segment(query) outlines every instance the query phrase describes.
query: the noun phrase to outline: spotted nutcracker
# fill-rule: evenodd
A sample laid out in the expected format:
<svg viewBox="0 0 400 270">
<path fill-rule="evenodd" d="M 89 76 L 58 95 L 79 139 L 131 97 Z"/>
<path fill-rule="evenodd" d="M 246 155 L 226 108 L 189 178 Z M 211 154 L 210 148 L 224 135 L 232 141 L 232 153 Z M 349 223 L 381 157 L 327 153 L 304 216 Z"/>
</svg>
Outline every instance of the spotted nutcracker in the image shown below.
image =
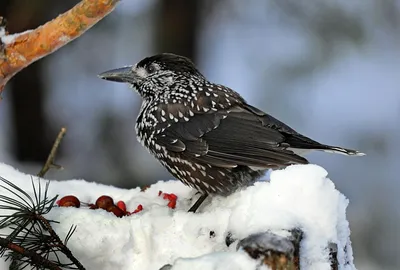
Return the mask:
<svg viewBox="0 0 400 270">
<path fill-rule="evenodd" d="M 228 195 L 240 188 L 252 185 L 268 168 L 277 169 L 293 164 L 305 164 L 309 162 L 300 155 L 310 150 L 320 150 L 354 156 L 360 156 L 365 154 L 354 150 L 322 144 L 299 133 L 270 115 L 249 104 L 235 91 L 225 86 L 208 81 L 188 58 L 170 53 L 164 53 L 145 58 L 135 65 L 115 69 L 99 74 L 100 78 L 111 81 L 127 83 L 139 93 L 143 100 L 136 125 L 137 138 L 162 165 L 175 177 L 187 185 L 203 193 L 189 211 L 195 212 L 208 194 Z"/>
</svg>

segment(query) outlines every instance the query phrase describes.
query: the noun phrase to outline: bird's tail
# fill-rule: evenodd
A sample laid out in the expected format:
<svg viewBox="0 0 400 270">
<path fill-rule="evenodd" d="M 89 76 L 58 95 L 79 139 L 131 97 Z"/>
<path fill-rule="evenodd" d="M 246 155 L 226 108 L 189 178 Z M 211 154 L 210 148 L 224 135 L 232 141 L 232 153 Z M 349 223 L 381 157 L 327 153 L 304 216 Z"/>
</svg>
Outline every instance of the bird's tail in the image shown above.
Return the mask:
<svg viewBox="0 0 400 270">
<path fill-rule="evenodd" d="M 318 150 L 326 152 L 335 153 L 341 154 L 349 156 L 363 156 L 367 154 L 355 150 L 339 147 L 326 145 L 322 145 L 319 147 L 315 148 L 315 150 Z"/>
<path fill-rule="evenodd" d="M 355 150 L 334 146 L 326 145 L 310 139 L 300 134 L 296 134 L 295 136 L 291 136 L 286 138 L 286 143 L 288 143 L 295 153 L 303 151 L 307 152 L 311 150 L 316 150 L 321 151 L 341 154 L 349 156 L 364 156 L 365 154 L 361 152 Z"/>
</svg>

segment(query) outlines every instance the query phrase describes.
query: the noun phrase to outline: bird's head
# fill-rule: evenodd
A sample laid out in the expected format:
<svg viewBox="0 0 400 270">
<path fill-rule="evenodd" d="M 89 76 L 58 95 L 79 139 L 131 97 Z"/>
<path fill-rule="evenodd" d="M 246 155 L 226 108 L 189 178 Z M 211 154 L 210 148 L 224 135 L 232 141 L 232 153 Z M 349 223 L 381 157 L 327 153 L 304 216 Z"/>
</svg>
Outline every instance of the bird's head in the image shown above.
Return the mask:
<svg viewBox="0 0 400 270">
<path fill-rule="evenodd" d="M 143 98 L 150 98 L 155 96 L 161 92 L 168 90 L 173 85 L 186 79 L 204 80 L 203 76 L 197 69 L 191 60 L 185 57 L 169 53 L 163 53 L 148 57 L 143 59 L 135 65 L 127 66 L 120 68 L 110 70 L 97 75 L 102 79 L 117 82 L 121 82 L 126 83 L 135 88 Z"/>
</svg>

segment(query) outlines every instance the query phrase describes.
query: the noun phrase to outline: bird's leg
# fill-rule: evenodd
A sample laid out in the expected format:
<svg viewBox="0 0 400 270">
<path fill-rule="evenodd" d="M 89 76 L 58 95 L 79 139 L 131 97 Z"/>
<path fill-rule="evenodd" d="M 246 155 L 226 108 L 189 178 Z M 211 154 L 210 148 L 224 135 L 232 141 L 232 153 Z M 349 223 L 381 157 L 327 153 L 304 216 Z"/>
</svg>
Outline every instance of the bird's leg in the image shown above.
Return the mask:
<svg viewBox="0 0 400 270">
<path fill-rule="evenodd" d="M 192 212 L 195 213 L 196 211 L 207 197 L 209 195 L 205 193 L 201 195 L 194 204 L 188 211 L 188 212 Z"/>
</svg>

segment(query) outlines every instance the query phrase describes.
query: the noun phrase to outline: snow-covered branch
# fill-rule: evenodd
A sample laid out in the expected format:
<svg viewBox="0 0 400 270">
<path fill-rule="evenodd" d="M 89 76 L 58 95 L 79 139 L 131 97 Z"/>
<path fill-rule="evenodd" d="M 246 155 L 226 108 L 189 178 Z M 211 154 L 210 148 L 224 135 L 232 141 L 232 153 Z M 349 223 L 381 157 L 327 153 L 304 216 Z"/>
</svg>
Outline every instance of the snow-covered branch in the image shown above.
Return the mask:
<svg viewBox="0 0 400 270">
<path fill-rule="evenodd" d="M 5 27 L 5 20 L 0 17 L 0 95 L 7 81 L 22 69 L 39 59 L 54 52 L 55 51 L 81 35 L 87 30 L 111 12 L 115 7 L 119 0 L 83 0 L 68 11 L 60 15 L 53 20 L 35 29 L 12 35 L 7 35 Z"/>
</svg>

